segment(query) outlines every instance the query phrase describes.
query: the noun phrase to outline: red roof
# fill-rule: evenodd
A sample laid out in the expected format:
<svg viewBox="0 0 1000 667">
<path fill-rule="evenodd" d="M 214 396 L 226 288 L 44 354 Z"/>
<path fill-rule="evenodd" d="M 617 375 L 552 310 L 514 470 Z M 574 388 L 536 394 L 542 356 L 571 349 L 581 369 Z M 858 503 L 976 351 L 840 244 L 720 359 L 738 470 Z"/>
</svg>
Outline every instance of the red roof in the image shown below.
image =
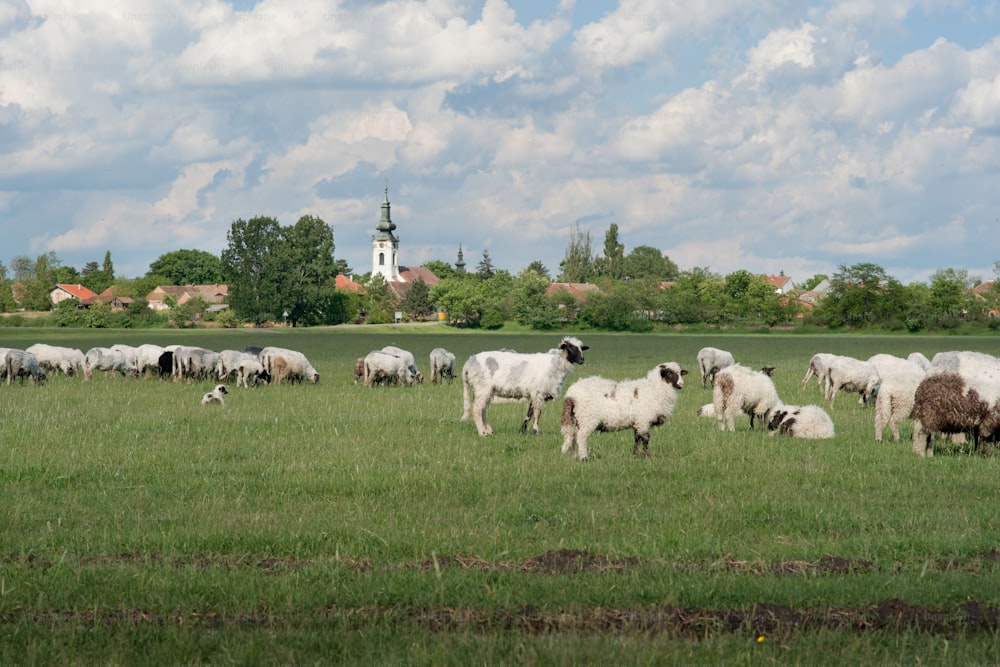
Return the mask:
<svg viewBox="0 0 1000 667">
<path fill-rule="evenodd" d="M 61 289 L 77 299 L 81 300 L 96 296 L 94 292 L 85 286 L 78 284 L 57 284 L 55 288 Z"/>
<path fill-rule="evenodd" d="M 354 281 L 349 277 L 342 274 L 338 274 L 335 279 L 335 288 L 347 291 L 351 291 L 360 294 L 364 294 L 364 289 L 360 284 Z"/>
<path fill-rule="evenodd" d="M 565 291 L 579 301 L 585 300 L 588 294 L 599 290 L 598 286 L 590 283 L 579 283 L 553 282 L 545 289 L 545 295 L 550 295 L 560 290 Z"/>
<path fill-rule="evenodd" d="M 790 276 L 780 276 L 770 275 L 766 277 L 766 281 L 773 286 L 777 288 L 783 288 L 790 280 Z"/>
</svg>

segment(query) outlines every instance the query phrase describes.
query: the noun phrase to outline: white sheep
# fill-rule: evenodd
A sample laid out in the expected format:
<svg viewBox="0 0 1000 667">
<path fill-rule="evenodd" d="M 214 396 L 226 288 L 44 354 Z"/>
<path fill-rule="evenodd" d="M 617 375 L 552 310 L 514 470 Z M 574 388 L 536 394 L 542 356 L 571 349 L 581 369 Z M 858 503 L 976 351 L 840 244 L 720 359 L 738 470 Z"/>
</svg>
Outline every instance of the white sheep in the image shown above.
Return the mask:
<svg viewBox="0 0 1000 667">
<path fill-rule="evenodd" d="M 129 377 L 137 377 L 136 367 L 130 363 L 128 357 L 124 351 L 103 347 L 95 347 L 88 350 L 85 355 L 84 372 L 84 379 L 90 381 L 96 369 L 110 373 L 116 372 Z"/>
<path fill-rule="evenodd" d="M 584 364 L 583 351 L 590 349 L 577 338 L 568 336 L 563 338 L 559 346 L 548 352 L 531 354 L 499 351 L 485 351 L 471 356 L 465 363 L 462 370 L 463 388 L 463 412 L 461 420 L 466 422 L 471 416 L 481 437 L 492 435 L 493 431 L 487 420 L 487 411 L 494 398 L 516 399 L 527 399 L 529 404 L 526 416 L 522 424 L 521 431 L 526 433 L 528 422 L 533 420 L 532 429 L 533 434 L 538 434 L 538 422 L 544 402 L 558 398 L 567 376 L 575 365 Z"/>
<path fill-rule="evenodd" d="M 201 401 L 202 405 L 207 405 L 213 403 L 217 403 L 220 405 L 224 405 L 224 395 L 228 393 L 226 386 L 227 385 L 221 384 L 215 386 L 213 390 L 207 393 L 203 396 Z"/>
<path fill-rule="evenodd" d="M 26 351 L 35 355 L 42 369 L 51 373 L 60 372 L 68 376 L 83 371 L 84 361 L 84 353 L 78 349 L 38 343 L 26 348 Z"/>
<path fill-rule="evenodd" d="M 248 355 L 239 362 L 237 369 L 237 387 L 241 386 L 245 388 L 249 388 L 251 384 L 256 385 L 262 382 L 268 382 L 269 378 L 263 366 L 255 355 Z"/>
<path fill-rule="evenodd" d="M 875 404 L 875 414 L 874 425 L 876 442 L 881 443 L 885 426 L 889 427 L 895 441 L 900 441 L 899 423 L 903 420 L 911 417 L 913 412 L 915 392 L 925 376 L 924 370 L 920 370 L 918 366 L 916 371 L 912 370 L 896 372 L 889 372 L 882 376 Z"/>
<path fill-rule="evenodd" d="M 802 381 L 802 390 L 805 390 L 807 384 L 810 379 L 815 376 L 819 387 L 823 393 L 825 398 L 828 392 L 827 377 L 827 368 L 830 362 L 834 359 L 836 355 L 828 353 L 816 353 L 811 357 L 807 371 Z"/>
<path fill-rule="evenodd" d="M 880 377 L 883 378 L 888 375 L 900 373 L 906 374 L 913 373 L 922 373 L 926 370 L 917 362 L 888 354 L 880 353 L 872 356 L 867 361 L 873 365 L 878 372 Z"/>
<path fill-rule="evenodd" d="M 450 385 L 453 381 L 456 358 L 454 354 L 443 348 L 434 348 L 430 353 L 429 357 L 431 370 L 431 380 L 432 384 L 436 384 L 440 381 L 446 380 Z"/>
<path fill-rule="evenodd" d="M 908 355 L 907 360 L 911 361 L 921 366 L 925 371 L 929 369 L 931 364 L 930 360 L 923 354 L 919 352 L 913 352 Z"/>
<path fill-rule="evenodd" d="M 400 357 L 407 366 L 412 376 L 414 382 L 419 383 L 423 383 L 423 376 L 416 366 L 414 355 L 410 352 L 396 346 L 384 346 L 381 351 Z"/>
<path fill-rule="evenodd" d="M 814 405 L 797 406 L 783 405 L 772 411 L 768 427 L 771 436 L 779 434 L 797 438 L 814 439 L 828 439 L 835 437 L 835 427 L 830 417 L 821 407 Z"/>
<path fill-rule="evenodd" d="M 7 385 L 11 385 L 14 378 L 19 378 L 22 385 L 25 377 L 30 377 L 35 384 L 45 384 L 47 377 L 34 354 L 24 350 L 7 348 L 4 355 L 3 364 Z"/>
<path fill-rule="evenodd" d="M 712 347 L 703 347 L 697 354 L 697 361 L 700 371 L 703 387 L 707 386 L 707 382 L 712 382 L 718 371 L 724 368 L 735 364 L 735 360 L 733 356 L 730 352 Z"/>
<path fill-rule="evenodd" d="M 318 383 L 320 378 L 319 374 L 303 353 L 285 348 L 270 346 L 262 348 L 259 354 L 259 359 L 265 371 L 270 377 L 270 383 L 274 386 L 286 380 L 290 382 L 306 381 L 314 384 Z"/>
<path fill-rule="evenodd" d="M 642 379 L 617 382 L 596 376 L 576 381 L 567 390 L 563 407 L 561 432 L 565 438 L 561 448 L 562 454 L 571 454 L 580 460 L 588 459 L 587 439 L 595 431 L 610 432 L 631 428 L 634 432 L 633 455 L 638 455 L 641 443 L 645 457 L 649 455 L 649 440 L 651 427 L 663 424 L 673 413 L 677 402 L 678 392 L 684 385 L 682 376 L 689 373 L 674 362 L 664 362 L 654 368 Z"/>
<path fill-rule="evenodd" d="M 364 370 L 364 386 L 369 388 L 376 384 L 389 383 L 397 383 L 407 387 L 415 381 L 409 366 L 402 357 L 379 350 L 375 350 L 366 355 L 363 360 Z"/>
<path fill-rule="evenodd" d="M 848 356 L 836 355 L 828 364 L 826 369 L 827 385 L 827 399 L 832 409 L 836 395 L 842 390 L 859 393 L 859 403 L 865 404 L 873 402 L 876 397 L 880 383 L 879 373 L 873 364 Z"/>
<path fill-rule="evenodd" d="M 779 397 L 773 381 L 768 372 L 753 370 L 738 363 L 718 371 L 713 382 L 713 401 L 714 411 L 720 430 L 735 431 L 735 415 L 740 412 L 750 415 L 752 430 L 755 417 L 761 420 L 762 425 L 766 425 L 768 414 L 782 403 Z M 764 367 L 772 371 L 774 367 Z"/>
</svg>

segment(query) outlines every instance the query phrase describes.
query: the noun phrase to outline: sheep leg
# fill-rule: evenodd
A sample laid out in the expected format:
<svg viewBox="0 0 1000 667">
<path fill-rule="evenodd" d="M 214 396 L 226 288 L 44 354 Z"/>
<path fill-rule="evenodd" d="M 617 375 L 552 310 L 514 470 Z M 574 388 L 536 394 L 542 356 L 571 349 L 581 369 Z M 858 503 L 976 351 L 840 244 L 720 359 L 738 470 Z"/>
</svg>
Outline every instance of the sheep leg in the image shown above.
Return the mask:
<svg viewBox="0 0 1000 667">
<path fill-rule="evenodd" d="M 913 442 L 912 446 L 913 452 L 919 456 L 924 457 L 933 456 L 933 448 L 931 442 L 932 434 L 925 431 L 922 425 L 919 421 L 914 421 L 913 428 Z"/>
<path fill-rule="evenodd" d="M 485 437 L 492 435 L 493 431 L 491 425 L 488 423 L 486 414 L 490 403 L 490 397 L 488 396 L 482 399 L 477 398 L 473 406 L 472 415 L 478 432 L 480 436 Z"/>
<path fill-rule="evenodd" d="M 649 432 L 641 433 L 638 429 L 634 429 L 634 439 L 633 456 L 639 456 L 639 445 L 641 444 L 643 448 L 643 458 L 649 458 L 649 440 L 650 436 Z"/>
<path fill-rule="evenodd" d="M 529 421 L 531 421 L 534 414 L 533 403 L 529 400 L 526 416 L 523 421 L 520 430 L 522 434 L 526 433 Z"/>
</svg>

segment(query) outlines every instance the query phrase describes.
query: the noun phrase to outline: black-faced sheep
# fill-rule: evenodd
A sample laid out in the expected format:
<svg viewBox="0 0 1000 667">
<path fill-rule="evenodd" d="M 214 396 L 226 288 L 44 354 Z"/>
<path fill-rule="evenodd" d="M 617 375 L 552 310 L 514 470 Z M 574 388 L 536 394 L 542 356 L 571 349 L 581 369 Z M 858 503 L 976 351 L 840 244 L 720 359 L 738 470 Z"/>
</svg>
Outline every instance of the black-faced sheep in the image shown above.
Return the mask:
<svg viewBox="0 0 1000 667">
<path fill-rule="evenodd" d="M 720 430 L 735 431 L 735 415 L 740 412 L 750 415 L 752 430 L 755 417 L 761 420 L 762 425 L 766 425 L 768 413 L 782 404 L 771 376 L 774 368 L 767 366 L 763 371 L 756 371 L 740 364 L 736 364 L 723 369 L 717 373 L 713 383 L 713 401 L 714 411 Z"/>
<path fill-rule="evenodd" d="M 935 433 L 952 434 L 971 432 L 975 449 L 979 448 L 981 439 L 995 440 L 1000 431 L 1000 384 L 950 372 L 928 373 L 915 391 L 913 413 L 914 422 L 913 437 L 913 452 L 920 456 L 933 456 L 932 438 Z"/>
<path fill-rule="evenodd" d="M 526 432 L 529 421 L 533 421 L 532 426 L 533 435 L 538 433 L 538 422 L 544 403 L 559 396 L 566 378 L 574 366 L 585 363 L 583 352 L 589 348 L 574 337 L 564 337 L 558 347 L 547 352 L 530 354 L 498 351 L 481 352 L 471 356 L 465 363 L 462 370 L 463 388 L 463 409 L 462 422 L 472 418 L 481 437 L 492 435 L 493 431 L 487 420 L 487 410 L 494 398 L 527 399 L 529 404 L 526 416 L 522 424 L 521 432 Z"/>
<path fill-rule="evenodd" d="M 676 406 L 678 393 L 684 385 L 682 376 L 688 374 L 676 362 L 665 362 L 654 368 L 642 379 L 617 382 L 596 376 L 576 381 L 567 390 L 563 407 L 561 431 L 564 437 L 561 451 L 584 461 L 588 456 L 587 439 L 593 431 L 610 432 L 632 428 L 634 432 L 633 455 L 638 455 L 641 443 L 645 457 L 649 455 L 650 428 L 663 424 L 673 413 Z"/>
<path fill-rule="evenodd" d="M 22 385 L 25 377 L 30 377 L 35 384 L 43 384 L 47 378 L 34 354 L 23 350 L 11 348 L 6 350 L 4 357 L 4 371 L 7 385 L 10 386 L 15 378 L 19 378 Z"/>
<path fill-rule="evenodd" d="M 225 405 L 224 397 L 228 392 L 226 385 L 220 384 L 212 388 L 214 389 L 203 396 L 201 401 L 202 405 L 207 405 L 213 403 L 217 403 L 220 405 Z"/>
<path fill-rule="evenodd" d="M 810 439 L 829 439 L 835 436 L 834 424 L 828 414 L 820 407 L 815 405 L 797 406 L 783 405 L 772 411 L 768 425 L 771 437 L 778 434 L 792 437 Z"/>
<path fill-rule="evenodd" d="M 707 386 L 708 383 L 712 383 L 717 372 L 724 368 L 735 364 L 735 360 L 732 354 L 727 351 L 712 347 L 703 347 L 697 354 L 697 361 L 699 368 L 703 387 Z"/>
<path fill-rule="evenodd" d="M 432 384 L 436 384 L 440 381 L 447 381 L 450 385 L 454 379 L 454 371 L 456 358 L 454 354 L 443 348 L 434 348 L 430 353 L 429 357 L 431 370 L 431 380 Z"/>
</svg>

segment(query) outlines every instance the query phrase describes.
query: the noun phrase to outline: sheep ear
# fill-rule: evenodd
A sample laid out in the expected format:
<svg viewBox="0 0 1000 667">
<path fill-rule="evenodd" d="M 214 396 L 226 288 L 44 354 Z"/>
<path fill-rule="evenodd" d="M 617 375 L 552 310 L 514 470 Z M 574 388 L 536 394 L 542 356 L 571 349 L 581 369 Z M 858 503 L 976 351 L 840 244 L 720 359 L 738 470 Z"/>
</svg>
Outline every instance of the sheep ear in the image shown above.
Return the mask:
<svg viewBox="0 0 1000 667">
<path fill-rule="evenodd" d="M 688 373 L 688 371 L 684 369 L 683 368 L 680 372 L 681 376 L 689 374 Z"/>
<path fill-rule="evenodd" d="M 583 350 L 587 350 L 590 349 L 589 346 L 585 345 L 584 345 L 579 349 Z"/>
</svg>

